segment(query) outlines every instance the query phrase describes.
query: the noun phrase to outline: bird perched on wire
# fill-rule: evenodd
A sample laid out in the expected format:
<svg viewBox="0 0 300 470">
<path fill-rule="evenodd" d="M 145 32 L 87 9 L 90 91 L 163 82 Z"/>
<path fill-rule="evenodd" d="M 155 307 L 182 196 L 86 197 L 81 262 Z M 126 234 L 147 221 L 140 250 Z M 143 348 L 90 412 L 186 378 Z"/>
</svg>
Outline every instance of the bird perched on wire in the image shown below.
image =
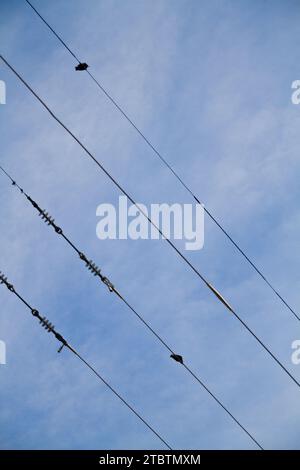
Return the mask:
<svg viewBox="0 0 300 470">
<path fill-rule="evenodd" d="M 175 360 L 175 361 L 180 363 L 183 364 L 183 357 L 180 355 L 175 354 L 171 354 L 170 357 Z"/>
<path fill-rule="evenodd" d="M 86 69 L 90 66 L 86 63 L 79 63 L 75 68 L 76 71 L 81 71 L 88 70 Z"/>
</svg>

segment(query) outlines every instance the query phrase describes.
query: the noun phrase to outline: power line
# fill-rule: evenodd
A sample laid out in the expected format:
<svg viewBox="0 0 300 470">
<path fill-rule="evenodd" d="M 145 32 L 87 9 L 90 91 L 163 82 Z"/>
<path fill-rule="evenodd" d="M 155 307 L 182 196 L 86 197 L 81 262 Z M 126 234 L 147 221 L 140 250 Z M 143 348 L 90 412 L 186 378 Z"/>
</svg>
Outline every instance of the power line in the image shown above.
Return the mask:
<svg viewBox="0 0 300 470">
<path fill-rule="evenodd" d="M 133 412 L 145 425 L 168 449 L 173 450 L 170 446 L 165 440 L 143 417 L 120 395 L 96 370 L 91 364 L 87 361 L 67 342 L 63 336 L 56 331 L 54 326 L 46 317 L 42 317 L 40 313 L 37 309 L 32 308 L 30 304 L 18 293 L 12 284 L 8 282 L 7 278 L 0 271 L 0 284 L 4 284 L 10 292 L 11 292 L 31 311 L 32 315 L 38 319 L 42 327 L 44 327 L 47 332 L 52 333 L 61 344 L 61 345 L 58 351 L 59 353 L 65 346 L 82 361 L 110 390 L 113 394 L 119 398 L 123 404 Z"/>
<path fill-rule="evenodd" d="M 41 218 L 48 226 L 52 226 L 57 235 L 61 236 L 76 253 L 87 268 L 95 277 L 98 277 L 111 293 L 115 293 L 120 300 L 125 303 L 128 308 L 133 312 L 156 337 L 160 341 L 162 345 L 166 347 L 171 354 L 175 354 L 174 352 L 166 343 L 151 327 L 135 309 L 126 300 L 120 292 L 107 277 L 102 274 L 102 270 L 97 266 L 95 262 L 87 257 L 64 232 L 55 222 L 54 218 L 50 216 L 50 214 L 41 208 L 37 202 L 28 194 L 23 189 L 9 173 L 0 165 L 0 169 L 11 181 L 13 186 L 17 187 L 20 192 L 30 203 L 38 213 Z"/>
<path fill-rule="evenodd" d="M 296 318 L 300 321 L 300 317 L 290 305 L 274 287 L 272 284 L 246 253 L 233 238 L 223 226 L 205 206 L 193 192 L 174 169 L 163 156 L 156 146 L 154 146 L 151 142 L 124 110 L 97 79 L 93 75 L 86 67 L 81 70 L 85 70 L 97 86 L 114 106 L 130 124 L 166 167 L 167 167 L 179 182 L 189 193 L 198 204 L 202 205 L 205 212 L 210 218 L 214 222 L 227 238 L 256 272 L 271 289 L 274 293 Z M 70 48 L 36 9 L 28 0 L 24 0 L 28 4 L 62 44 L 79 64 L 82 63 Z"/>
<path fill-rule="evenodd" d="M 99 161 L 76 136 L 54 113 L 49 107 L 13 67 L 6 60 L 1 54 L 0 58 L 42 105 L 53 118 L 75 141 L 84 151 L 88 156 L 104 173 L 112 182 L 130 201 L 159 233 L 172 248 L 205 284 L 210 290 L 227 308 L 227 309 L 233 313 L 233 309 L 221 294 L 205 278 L 170 240 L 165 236 L 160 228 L 155 224 L 141 207 L 137 204 L 133 198 L 104 167 Z"/>
<path fill-rule="evenodd" d="M 280 361 L 276 357 L 269 349 L 248 326 L 224 298 L 205 278 L 182 253 L 163 233 L 159 227 L 155 224 L 145 212 L 134 200 L 109 172 L 104 167 L 99 161 L 75 135 L 54 113 L 49 107 L 12 66 L 6 60 L 1 54 L 0 58 L 42 105 L 53 118 L 78 144 L 84 151 L 115 185 L 138 209 L 143 216 L 147 219 L 150 224 L 154 226 L 165 240 L 183 260 L 205 284 L 218 299 L 235 317 L 240 323 L 275 361 L 281 368 L 292 380 L 300 389 L 300 384 Z"/>
<path fill-rule="evenodd" d="M 120 293 L 111 282 L 108 278 L 102 275 L 100 270 L 92 260 L 88 260 L 87 258 L 65 234 L 61 228 L 56 224 L 54 219 L 48 213 L 41 209 L 37 202 L 29 196 L 10 174 L 0 165 L 0 169 L 12 183 L 31 204 L 37 211 L 47 225 L 52 227 L 59 236 L 62 236 L 71 247 L 79 256 L 81 260 L 85 262 L 86 266 L 94 275 L 99 277 L 104 284 L 108 287 L 110 292 L 114 292 L 147 328 L 171 354 L 171 357 L 177 357 L 181 358 L 180 362 L 190 374 L 210 395 L 233 420 L 252 440 L 262 451 L 264 449 L 250 433 L 225 406 L 195 373 L 183 362 L 182 357 L 176 354 L 166 342 L 145 320 L 130 304 Z"/>
</svg>

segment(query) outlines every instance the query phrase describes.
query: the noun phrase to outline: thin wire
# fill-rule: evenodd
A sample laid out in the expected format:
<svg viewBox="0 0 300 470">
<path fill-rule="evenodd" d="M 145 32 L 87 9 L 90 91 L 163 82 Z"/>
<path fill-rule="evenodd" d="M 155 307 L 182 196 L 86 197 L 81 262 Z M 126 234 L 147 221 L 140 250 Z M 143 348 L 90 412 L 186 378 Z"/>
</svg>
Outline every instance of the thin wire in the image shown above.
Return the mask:
<svg viewBox="0 0 300 470">
<path fill-rule="evenodd" d="M 166 446 L 168 449 L 173 450 L 170 446 L 148 423 L 131 405 L 127 403 L 119 393 L 101 376 L 99 374 L 81 355 L 76 352 L 76 356 L 98 377 L 122 402 L 144 423 Z"/>
<path fill-rule="evenodd" d="M 172 350 L 162 338 L 152 328 L 136 310 L 132 306 L 116 288 L 112 284 L 113 291 L 118 297 L 139 319 L 156 337 L 162 344 L 162 345 L 166 347 L 171 354 L 175 354 L 174 350 Z M 38 212 L 42 213 L 42 211 L 38 205 L 23 189 L 9 173 L 0 165 L 0 170 L 9 178 L 13 185 L 17 187 L 20 191 L 22 195 L 23 195 L 29 200 L 33 202 Z M 62 230 L 58 233 L 79 256 L 82 252 L 66 234 Z M 100 269 L 98 275 L 98 276 L 104 278 L 104 276 L 101 276 Z"/>
<path fill-rule="evenodd" d="M 171 172 L 180 183 L 189 193 L 197 203 L 202 205 L 205 212 L 218 227 L 244 258 L 271 289 L 275 294 L 296 318 L 300 322 L 300 317 L 289 304 L 274 287 L 261 271 L 248 256 L 245 252 L 225 229 L 221 224 L 204 205 L 192 191 L 179 175 L 158 150 L 132 120 L 124 110 L 93 75 L 88 69 L 85 70 L 93 81 L 109 100 L 118 110 L 156 155 Z M 25 0 L 26 2 L 33 10 L 74 58 L 80 63 L 79 59 L 69 47 L 29 1 Z"/>
<path fill-rule="evenodd" d="M 263 348 L 276 362 L 287 375 L 293 380 L 296 385 L 300 388 L 300 384 L 285 367 L 274 355 L 269 349 L 246 324 L 225 299 L 204 277 L 170 240 L 164 236 L 163 232 L 157 227 L 143 210 L 113 177 L 84 145 L 69 129 L 51 110 L 46 104 L 29 85 L 7 61 L 1 54 L 0 56 L 1 59 L 43 106 L 49 113 L 66 131 L 80 146 L 85 152 L 108 177 L 123 194 L 137 207 L 140 212 L 148 221 L 151 224 L 155 227 L 165 240 L 176 252 L 195 273 L 206 285 L 210 290 L 218 299 L 236 318 L 259 343 Z"/>
<path fill-rule="evenodd" d="M 80 62 L 78 58 L 76 56 L 72 51 L 62 39 L 50 25 L 42 16 L 34 6 L 27 0 L 25 0 L 27 3 L 34 11 L 44 23 L 51 31 L 56 37 L 63 45 L 75 59 L 79 62 Z"/>
<path fill-rule="evenodd" d="M 0 56 L 1 59 L 35 97 L 62 128 L 73 138 L 84 151 L 105 174 L 122 193 L 129 199 L 131 203 L 137 207 L 140 212 L 148 221 L 160 234 L 165 240 L 176 252 L 183 260 L 206 285 L 221 302 L 232 312 L 232 309 L 226 300 L 221 295 L 204 277 L 182 253 L 167 237 L 165 237 L 162 231 L 150 218 L 146 213 L 134 200 L 129 194 L 117 181 L 104 167 L 97 159 L 74 134 L 54 113 L 48 106 L 30 86 L 21 76 L 6 60 L 1 54 Z"/>
<path fill-rule="evenodd" d="M 247 430 L 222 403 L 210 390 L 204 383 L 187 365 L 183 364 L 185 368 L 195 379 L 211 396 L 234 421 L 252 440 L 261 450 L 263 450 L 262 446 L 256 440 Z M 172 355 L 174 352 L 168 344 L 162 338 L 144 319 L 129 303 L 119 292 L 119 291 L 114 288 L 113 290 L 117 295 L 147 328 L 162 344 Z M 28 199 L 33 202 L 38 211 L 40 211 L 38 204 L 25 192 L 5 169 L 0 165 L 0 170 L 9 178 L 13 185 L 17 187 L 24 196 Z M 63 231 L 62 231 L 56 233 L 60 234 L 78 255 L 82 253 L 69 238 L 65 235 Z M 56 227 L 54 223 L 51 224 Z"/>
<path fill-rule="evenodd" d="M 257 440 L 254 439 L 252 435 L 248 432 L 246 428 L 241 425 L 227 408 L 215 397 L 207 387 L 194 373 L 184 362 L 183 366 L 195 379 L 210 395 L 214 397 L 214 398 L 217 402 L 226 412 L 244 431 L 256 444 L 260 449 L 260 450 L 264 450 Z"/>
<path fill-rule="evenodd" d="M 113 394 L 119 398 L 123 404 L 135 414 L 146 426 L 150 431 L 152 431 L 168 449 L 173 450 L 170 446 L 162 436 L 140 415 L 119 393 L 101 376 L 91 364 L 87 361 L 71 346 L 68 343 L 63 337 L 54 330 L 54 326 L 51 325 L 46 319 L 41 317 L 38 311 L 32 308 L 28 302 L 18 293 L 12 285 L 8 283 L 0 273 L 0 280 L 1 284 L 5 284 L 8 288 L 35 316 L 39 319 L 43 326 L 47 325 L 48 331 L 53 333 L 62 342 L 63 346 L 65 346 L 79 358 L 97 377 L 99 379 L 111 390 Z"/>
</svg>

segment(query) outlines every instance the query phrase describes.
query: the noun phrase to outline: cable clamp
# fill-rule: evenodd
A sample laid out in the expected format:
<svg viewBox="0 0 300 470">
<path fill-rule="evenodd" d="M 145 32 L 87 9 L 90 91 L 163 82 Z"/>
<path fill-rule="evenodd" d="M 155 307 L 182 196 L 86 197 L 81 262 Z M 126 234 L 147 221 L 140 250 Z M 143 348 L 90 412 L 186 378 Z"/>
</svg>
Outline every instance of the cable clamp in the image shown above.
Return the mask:
<svg viewBox="0 0 300 470">
<path fill-rule="evenodd" d="M 7 278 L 4 274 L 0 272 L 0 282 L 1 284 L 5 284 L 9 291 L 10 290 L 11 292 L 15 292 L 14 287 L 13 285 L 9 283 Z"/>
<path fill-rule="evenodd" d="M 103 277 L 102 279 L 103 283 L 107 286 L 110 292 L 114 292 L 115 290 L 114 286 L 111 282 L 107 277 Z"/>
</svg>

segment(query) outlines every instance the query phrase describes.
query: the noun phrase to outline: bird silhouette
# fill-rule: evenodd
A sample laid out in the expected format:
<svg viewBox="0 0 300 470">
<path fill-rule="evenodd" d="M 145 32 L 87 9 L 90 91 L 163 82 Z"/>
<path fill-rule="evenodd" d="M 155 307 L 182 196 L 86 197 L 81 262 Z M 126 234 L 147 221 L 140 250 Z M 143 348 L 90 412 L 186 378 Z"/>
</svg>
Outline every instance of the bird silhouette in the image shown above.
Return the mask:
<svg viewBox="0 0 300 470">
<path fill-rule="evenodd" d="M 86 69 L 90 66 L 86 63 L 80 63 L 75 67 L 76 71 L 81 71 L 88 70 Z"/>
<path fill-rule="evenodd" d="M 171 354 L 170 357 L 175 360 L 175 361 L 180 363 L 183 364 L 183 357 L 180 355 L 175 354 Z"/>
</svg>

